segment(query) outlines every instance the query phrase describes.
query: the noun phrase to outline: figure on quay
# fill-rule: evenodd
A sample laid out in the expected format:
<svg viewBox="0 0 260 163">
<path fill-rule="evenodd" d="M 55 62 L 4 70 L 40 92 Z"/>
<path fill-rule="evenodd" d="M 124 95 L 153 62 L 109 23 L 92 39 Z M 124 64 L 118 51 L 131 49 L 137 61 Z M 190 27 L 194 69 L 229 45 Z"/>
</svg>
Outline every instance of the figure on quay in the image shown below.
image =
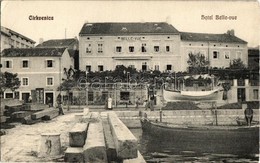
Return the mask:
<svg viewBox="0 0 260 163">
<path fill-rule="evenodd" d="M 248 126 L 251 126 L 251 124 L 253 117 L 253 109 L 251 107 L 247 107 L 244 112 L 246 121 Z"/>
</svg>

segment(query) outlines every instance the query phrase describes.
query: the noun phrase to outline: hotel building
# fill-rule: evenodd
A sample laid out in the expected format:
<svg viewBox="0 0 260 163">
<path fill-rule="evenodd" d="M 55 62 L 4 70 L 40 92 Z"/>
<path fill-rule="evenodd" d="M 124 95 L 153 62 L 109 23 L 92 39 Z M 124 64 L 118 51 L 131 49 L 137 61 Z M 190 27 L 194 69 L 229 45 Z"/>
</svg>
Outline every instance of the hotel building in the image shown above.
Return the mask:
<svg viewBox="0 0 260 163">
<path fill-rule="evenodd" d="M 188 66 L 187 63 L 189 52 L 196 53 L 200 52 L 205 55 L 210 62 L 210 67 L 228 67 L 233 59 L 240 58 L 247 65 L 248 54 L 247 53 L 247 43 L 234 35 L 234 31 L 232 30 L 224 34 L 214 34 L 194 33 L 180 32 L 170 24 L 160 22 L 151 23 L 88 23 L 84 24 L 79 34 L 79 48 L 80 70 L 95 71 L 113 70 L 118 65 L 123 65 L 133 67 L 139 70 L 147 71 L 148 70 L 160 70 L 161 72 L 186 71 Z"/>
</svg>

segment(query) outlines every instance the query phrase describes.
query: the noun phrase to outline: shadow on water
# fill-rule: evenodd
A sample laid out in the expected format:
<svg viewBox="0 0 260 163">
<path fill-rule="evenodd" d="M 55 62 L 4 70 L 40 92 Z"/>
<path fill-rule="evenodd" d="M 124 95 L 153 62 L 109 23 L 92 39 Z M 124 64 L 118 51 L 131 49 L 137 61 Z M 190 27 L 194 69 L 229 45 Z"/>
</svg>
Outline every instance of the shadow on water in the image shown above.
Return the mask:
<svg viewBox="0 0 260 163">
<path fill-rule="evenodd" d="M 156 136 L 148 134 L 142 131 L 142 129 L 131 129 L 132 133 L 135 135 L 139 142 L 138 148 L 148 163 L 159 162 L 258 162 L 259 158 L 259 140 L 236 140 L 232 141 L 223 139 L 217 143 L 213 142 L 209 142 L 208 140 L 204 140 L 199 137 L 188 140 L 184 139 L 185 136 L 177 139 L 171 138 L 170 135 Z"/>
</svg>

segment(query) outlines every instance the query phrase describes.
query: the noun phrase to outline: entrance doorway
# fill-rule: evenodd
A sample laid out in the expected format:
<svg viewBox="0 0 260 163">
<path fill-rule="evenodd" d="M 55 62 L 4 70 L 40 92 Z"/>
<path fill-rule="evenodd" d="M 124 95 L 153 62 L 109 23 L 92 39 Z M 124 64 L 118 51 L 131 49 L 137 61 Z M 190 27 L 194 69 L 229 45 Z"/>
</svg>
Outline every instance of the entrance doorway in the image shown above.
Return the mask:
<svg viewBox="0 0 260 163">
<path fill-rule="evenodd" d="M 29 99 L 30 93 L 22 93 L 22 100 L 26 103 L 30 102 L 29 101 Z"/>
<path fill-rule="evenodd" d="M 49 105 L 51 108 L 53 105 L 53 101 L 54 103 L 53 97 L 53 93 L 45 93 L 45 104 Z"/>
<path fill-rule="evenodd" d="M 242 102 L 246 101 L 245 90 L 245 88 L 238 88 L 237 91 L 237 98 L 238 102 Z"/>
</svg>

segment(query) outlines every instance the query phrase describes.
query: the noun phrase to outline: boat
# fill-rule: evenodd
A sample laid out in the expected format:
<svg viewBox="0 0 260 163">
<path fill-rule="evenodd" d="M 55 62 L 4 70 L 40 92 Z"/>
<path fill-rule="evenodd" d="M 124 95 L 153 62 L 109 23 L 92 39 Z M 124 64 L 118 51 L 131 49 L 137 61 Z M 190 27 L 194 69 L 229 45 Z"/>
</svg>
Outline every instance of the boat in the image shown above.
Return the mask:
<svg viewBox="0 0 260 163">
<path fill-rule="evenodd" d="M 163 92 L 162 92 L 164 100 L 169 102 L 178 101 L 213 101 L 218 99 L 219 98 L 219 94 L 221 91 L 221 90 L 217 88 L 213 90 L 207 91 L 181 91 L 167 90 L 163 88 Z"/>
<path fill-rule="evenodd" d="M 170 142 L 176 144 L 185 145 L 186 148 L 197 149 L 199 146 L 205 150 L 206 148 L 208 152 L 228 152 L 232 150 L 243 153 L 245 150 L 251 152 L 257 152 L 259 148 L 259 125 L 249 126 L 225 126 L 203 125 L 177 125 L 169 123 L 149 120 L 147 117 L 142 117 L 140 120 L 143 133 L 154 139 L 159 140 Z"/>
<path fill-rule="evenodd" d="M 213 84 L 217 82 L 214 82 L 214 81 L 216 77 L 205 74 L 206 75 L 199 75 L 185 76 L 177 79 L 183 83 L 177 85 L 177 83 L 175 80 L 175 85 L 176 85 L 174 90 L 168 88 L 169 86 L 170 85 L 166 85 L 162 87 L 162 92 L 164 100 L 169 102 L 178 101 L 215 101 L 221 96 L 219 96 L 223 89 L 217 85 Z M 185 86 L 185 83 L 190 83 L 188 84 L 191 85 L 196 84 L 197 86 L 202 83 L 203 83 L 204 87 L 202 87 L 198 90 L 194 91 L 189 85 L 189 89 L 191 90 L 183 90 L 188 86 Z"/>
</svg>

